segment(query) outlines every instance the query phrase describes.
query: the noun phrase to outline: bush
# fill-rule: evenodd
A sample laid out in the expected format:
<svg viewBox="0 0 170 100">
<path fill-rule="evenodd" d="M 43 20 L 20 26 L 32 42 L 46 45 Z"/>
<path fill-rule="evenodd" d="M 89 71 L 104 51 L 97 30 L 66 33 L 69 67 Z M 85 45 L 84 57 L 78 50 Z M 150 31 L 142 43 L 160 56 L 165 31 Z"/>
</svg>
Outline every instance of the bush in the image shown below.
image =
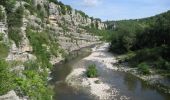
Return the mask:
<svg viewBox="0 0 170 100">
<path fill-rule="evenodd" d="M 4 40 L 3 39 L 3 33 L 0 33 L 0 41 Z"/>
<path fill-rule="evenodd" d="M 46 80 L 43 80 L 44 77 L 37 73 L 37 71 L 32 71 L 26 70 L 28 71 L 24 71 L 26 72 L 24 73 L 26 77 L 26 79 L 21 78 L 17 78 L 15 79 L 15 83 L 19 86 L 22 91 L 20 92 L 24 95 L 30 96 L 28 97 L 32 100 L 51 100 L 52 92 L 52 90 L 47 87 L 47 85 Z"/>
<path fill-rule="evenodd" d="M 138 69 L 141 74 L 146 75 L 150 74 L 149 67 L 146 63 L 141 63 L 138 65 Z"/>
<path fill-rule="evenodd" d="M 92 78 L 99 76 L 98 75 L 97 68 L 96 70 L 96 65 L 94 64 L 90 64 L 92 65 L 89 65 L 86 73 L 87 77 Z"/>
<path fill-rule="evenodd" d="M 5 16 L 3 12 L 2 11 L 1 6 L 0 8 L 0 21 L 2 21 L 3 20 Z"/>
<path fill-rule="evenodd" d="M 11 39 L 15 42 L 17 46 L 19 46 L 19 42 L 20 43 L 22 39 L 22 35 L 19 33 L 21 32 L 20 27 L 21 27 L 23 23 L 22 22 L 23 14 L 24 12 L 23 7 L 18 7 L 20 8 L 17 8 L 15 12 L 11 12 L 7 14 L 8 20 L 8 25 L 9 33 L 8 31 L 9 35 L 8 33 L 10 39 Z"/>
<path fill-rule="evenodd" d="M 36 61 L 28 61 L 24 63 L 25 69 L 26 70 L 39 70 L 38 62 Z"/>
<path fill-rule="evenodd" d="M 159 69 L 170 70 L 170 62 L 167 61 L 167 60 L 160 58 L 156 63 L 156 67 Z"/>
<path fill-rule="evenodd" d="M 3 58 L 7 57 L 9 49 L 8 46 L 7 47 L 4 43 L 0 43 L 0 59 L 4 59 Z"/>
<path fill-rule="evenodd" d="M 13 85 L 12 82 L 13 84 L 12 80 L 12 76 L 10 72 L 9 73 L 8 63 L 6 61 L 2 60 L 0 60 L 0 95 L 2 95 L 6 93 L 12 89 Z"/>
<path fill-rule="evenodd" d="M 50 52 L 47 51 L 47 47 L 46 46 L 49 45 L 50 47 L 49 38 L 49 37 L 47 33 L 45 32 L 38 33 L 34 32 L 30 29 L 29 28 L 26 32 L 26 34 L 33 48 L 33 52 L 36 56 L 39 63 L 40 62 L 42 67 L 47 68 L 51 68 L 52 66 L 49 61 L 50 59 Z M 45 46 L 43 46 L 44 44 Z"/>
<path fill-rule="evenodd" d="M 52 89 L 50 89 L 47 85 L 47 77 L 48 73 L 47 70 L 39 71 L 39 66 L 37 61 L 29 61 L 25 63 L 24 62 L 25 70 L 23 72 L 23 76 L 24 74 L 25 78 L 20 78 L 20 77 L 15 79 L 15 81 L 14 81 L 16 84 L 21 90 L 19 93 L 23 95 L 27 95 L 32 100 L 51 100 L 52 92 L 53 94 Z"/>
<path fill-rule="evenodd" d="M 18 28 L 9 28 L 9 35 L 8 33 L 9 38 L 13 40 L 15 43 L 18 48 L 19 46 L 19 45 L 22 39 L 22 35 L 20 33 L 20 29 Z"/>
<path fill-rule="evenodd" d="M 161 53 L 163 49 L 159 47 L 155 47 L 157 48 L 147 48 L 136 51 L 136 55 L 130 59 L 129 60 L 131 65 L 135 66 L 143 62 L 153 62 L 158 60 L 161 55 Z"/>
</svg>

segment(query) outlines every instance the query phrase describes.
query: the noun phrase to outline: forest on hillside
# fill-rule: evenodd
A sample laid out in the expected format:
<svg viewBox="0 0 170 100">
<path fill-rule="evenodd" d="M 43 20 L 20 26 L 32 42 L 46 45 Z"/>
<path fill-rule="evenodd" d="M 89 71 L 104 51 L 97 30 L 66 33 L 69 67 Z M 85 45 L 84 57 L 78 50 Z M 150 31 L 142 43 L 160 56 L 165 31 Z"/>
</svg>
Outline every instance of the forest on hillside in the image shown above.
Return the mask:
<svg viewBox="0 0 170 100">
<path fill-rule="evenodd" d="M 170 76 L 169 71 L 170 73 L 170 10 L 166 12 L 152 17 L 146 18 L 133 20 L 129 20 L 115 21 L 106 22 L 108 25 L 108 29 L 113 30 L 113 32 L 111 35 L 111 40 L 110 51 L 119 54 L 123 54 L 127 55 L 123 58 L 122 58 L 120 62 L 128 61 L 132 66 L 133 67 L 140 67 L 141 65 L 145 68 L 142 68 L 145 74 L 149 73 L 148 69 L 150 68 L 159 69 L 162 74 L 162 70 L 166 76 Z M 117 27 L 112 27 L 115 26 Z"/>
</svg>

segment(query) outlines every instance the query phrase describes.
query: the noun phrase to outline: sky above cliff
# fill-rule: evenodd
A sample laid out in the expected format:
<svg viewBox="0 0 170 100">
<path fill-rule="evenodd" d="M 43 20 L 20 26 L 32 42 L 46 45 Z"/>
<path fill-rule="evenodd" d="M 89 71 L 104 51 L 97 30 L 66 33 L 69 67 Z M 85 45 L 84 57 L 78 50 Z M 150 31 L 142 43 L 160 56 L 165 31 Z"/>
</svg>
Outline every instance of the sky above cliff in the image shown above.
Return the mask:
<svg viewBox="0 0 170 100">
<path fill-rule="evenodd" d="M 101 18 L 103 21 L 108 20 L 114 20 L 131 19 L 142 18 L 151 16 L 164 12 L 168 10 L 170 10 L 170 0 L 58 0 L 61 1 L 65 4 L 70 5 L 75 9 L 81 10 L 83 11 L 90 16 L 92 16 L 96 18 Z"/>
</svg>

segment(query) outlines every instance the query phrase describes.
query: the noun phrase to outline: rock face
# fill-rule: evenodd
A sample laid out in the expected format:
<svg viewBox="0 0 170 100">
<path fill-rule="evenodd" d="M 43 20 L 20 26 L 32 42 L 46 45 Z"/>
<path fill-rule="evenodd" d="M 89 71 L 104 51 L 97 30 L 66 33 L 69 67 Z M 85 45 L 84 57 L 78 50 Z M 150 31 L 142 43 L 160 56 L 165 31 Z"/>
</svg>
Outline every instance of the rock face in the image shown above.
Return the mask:
<svg viewBox="0 0 170 100">
<path fill-rule="evenodd" d="M 61 47 L 67 51 L 71 51 L 76 50 L 83 47 L 91 45 L 95 43 L 99 40 L 99 38 L 91 35 L 91 33 L 87 33 L 85 29 L 84 29 L 79 26 L 86 27 L 91 27 L 91 24 L 96 24 L 98 25 L 98 29 L 105 29 L 106 27 L 107 26 L 103 23 L 97 20 L 93 20 L 88 17 L 85 17 L 80 14 L 80 13 L 73 9 L 70 11 L 66 11 L 66 13 L 64 16 L 61 12 L 61 6 L 59 5 L 57 5 L 51 2 L 50 4 L 49 2 L 49 27 L 54 30 L 54 32 L 58 35 L 57 39 L 59 40 L 59 45 L 60 43 Z M 68 28 L 66 29 L 62 28 L 64 27 Z"/>
<path fill-rule="evenodd" d="M 8 43 L 8 36 L 7 32 L 8 28 L 7 27 L 7 23 L 6 18 L 7 20 L 6 16 L 7 18 L 6 14 L 5 9 L 4 7 L 0 5 L 0 7 L 1 11 L 0 9 L 2 16 L 3 14 L 3 18 L 1 19 L 0 20 L 0 32 L 2 36 L 3 34 L 3 41 L 4 43 Z"/>
<path fill-rule="evenodd" d="M 25 99 L 21 99 L 16 95 L 15 91 L 11 90 L 13 91 L 11 91 L 4 95 L 0 96 L 0 100 L 27 100 Z"/>
<path fill-rule="evenodd" d="M 22 36 L 22 42 L 21 40 L 20 44 L 18 48 L 14 42 L 13 41 L 10 47 L 10 52 L 7 58 L 6 59 L 7 61 L 11 61 L 15 60 L 16 61 L 20 61 L 24 62 L 29 60 L 33 60 L 31 59 L 35 60 L 37 58 L 33 55 L 29 53 L 32 52 L 32 46 L 30 44 L 28 39 L 26 35 L 26 29 L 29 21 L 27 20 L 25 16 L 24 15 L 22 20 L 23 24 L 21 28 L 20 27 Z"/>
<path fill-rule="evenodd" d="M 6 59 L 8 62 L 13 61 L 21 62 L 23 64 L 17 65 L 12 67 L 11 71 L 16 70 L 19 72 L 18 74 L 22 75 L 22 71 L 26 68 L 23 67 L 25 67 L 23 63 L 29 60 L 35 60 L 38 58 L 34 55 L 34 51 L 30 41 L 29 40 L 30 37 L 27 36 L 27 29 L 30 29 L 36 33 L 45 32 L 47 32 L 53 39 L 49 40 L 50 42 L 54 42 L 58 44 L 59 44 L 59 49 L 60 49 L 67 53 L 72 51 L 77 50 L 83 47 L 89 46 L 93 44 L 99 43 L 100 39 L 100 37 L 99 36 L 95 36 L 91 33 L 88 32 L 86 28 L 90 28 L 94 27 L 97 29 L 105 29 L 107 26 L 103 23 L 100 20 L 88 17 L 87 15 L 82 12 L 76 10 L 71 8 L 68 6 L 58 3 L 49 2 L 49 0 L 32 0 L 34 4 L 29 4 L 28 2 L 20 1 L 16 2 L 14 11 L 19 7 L 23 6 L 23 12 L 24 10 L 22 21 L 22 25 L 23 26 L 19 27 L 21 36 L 22 36 L 21 40 L 17 46 L 16 45 L 14 41 L 8 38 L 8 26 L 6 13 L 5 8 L 6 7 L 0 6 L 0 10 L 3 14 L 4 16 L 0 21 L 0 36 L 2 33 L 3 41 L 3 42 L 7 44 L 9 48 L 9 53 Z M 5 95 L 1 96 L 0 95 L 0 100 L 24 100 L 20 98 L 16 95 L 15 91 L 11 91 Z M 50 57 L 50 63 L 54 64 L 62 60 L 63 60 L 63 58 L 62 53 L 56 50 L 58 54 L 57 56 L 51 53 Z M 38 9 L 39 8 L 38 12 L 36 12 L 32 13 L 27 7 L 29 6 L 33 6 L 33 7 Z M 46 51 L 50 52 L 50 49 L 48 45 L 45 44 L 41 46 L 46 47 Z M 1 39 L 0 42 L 2 42 Z"/>
</svg>

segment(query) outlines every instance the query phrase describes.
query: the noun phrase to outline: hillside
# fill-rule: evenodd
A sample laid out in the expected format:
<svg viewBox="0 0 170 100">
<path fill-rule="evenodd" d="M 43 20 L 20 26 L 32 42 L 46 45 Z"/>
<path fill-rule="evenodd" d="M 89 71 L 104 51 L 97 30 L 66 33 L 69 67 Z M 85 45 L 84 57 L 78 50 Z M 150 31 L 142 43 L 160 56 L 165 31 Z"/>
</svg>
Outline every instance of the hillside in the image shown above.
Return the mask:
<svg viewBox="0 0 170 100">
<path fill-rule="evenodd" d="M 133 67 L 137 67 L 141 73 L 146 74 L 152 74 L 154 73 L 149 73 L 155 70 L 157 71 L 153 74 L 160 74 L 163 76 L 169 77 L 170 75 L 170 39 L 169 41 L 170 35 L 170 11 L 167 11 L 167 12 L 154 16 L 146 18 L 141 19 L 131 20 L 114 21 L 106 22 L 108 24 L 108 28 L 114 30 L 111 41 L 110 51 L 115 52 L 113 53 L 123 54 L 124 56 L 120 58 L 120 62 L 127 62 Z"/>
<path fill-rule="evenodd" d="M 88 31 L 86 28 L 90 29 L 94 29 L 99 32 L 102 30 L 106 29 L 107 25 L 101 22 L 101 20 L 90 17 L 83 12 L 73 9 L 69 5 L 65 5 L 61 2 L 53 0 L 1 0 L 0 3 L 0 80 L 0 95 L 5 94 L 11 90 L 15 90 L 4 96 L 0 97 L 0 99 L 9 98 L 7 97 L 11 96 L 11 100 L 19 97 L 15 97 L 15 93 L 21 98 L 29 99 L 34 100 L 50 100 L 52 96 L 51 88 L 47 86 L 47 78 L 51 68 L 52 68 L 52 65 L 66 58 L 68 53 L 75 50 L 98 43 L 101 38 L 92 32 Z M 12 93 L 12 96 L 9 94 Z"/>
</svg>

